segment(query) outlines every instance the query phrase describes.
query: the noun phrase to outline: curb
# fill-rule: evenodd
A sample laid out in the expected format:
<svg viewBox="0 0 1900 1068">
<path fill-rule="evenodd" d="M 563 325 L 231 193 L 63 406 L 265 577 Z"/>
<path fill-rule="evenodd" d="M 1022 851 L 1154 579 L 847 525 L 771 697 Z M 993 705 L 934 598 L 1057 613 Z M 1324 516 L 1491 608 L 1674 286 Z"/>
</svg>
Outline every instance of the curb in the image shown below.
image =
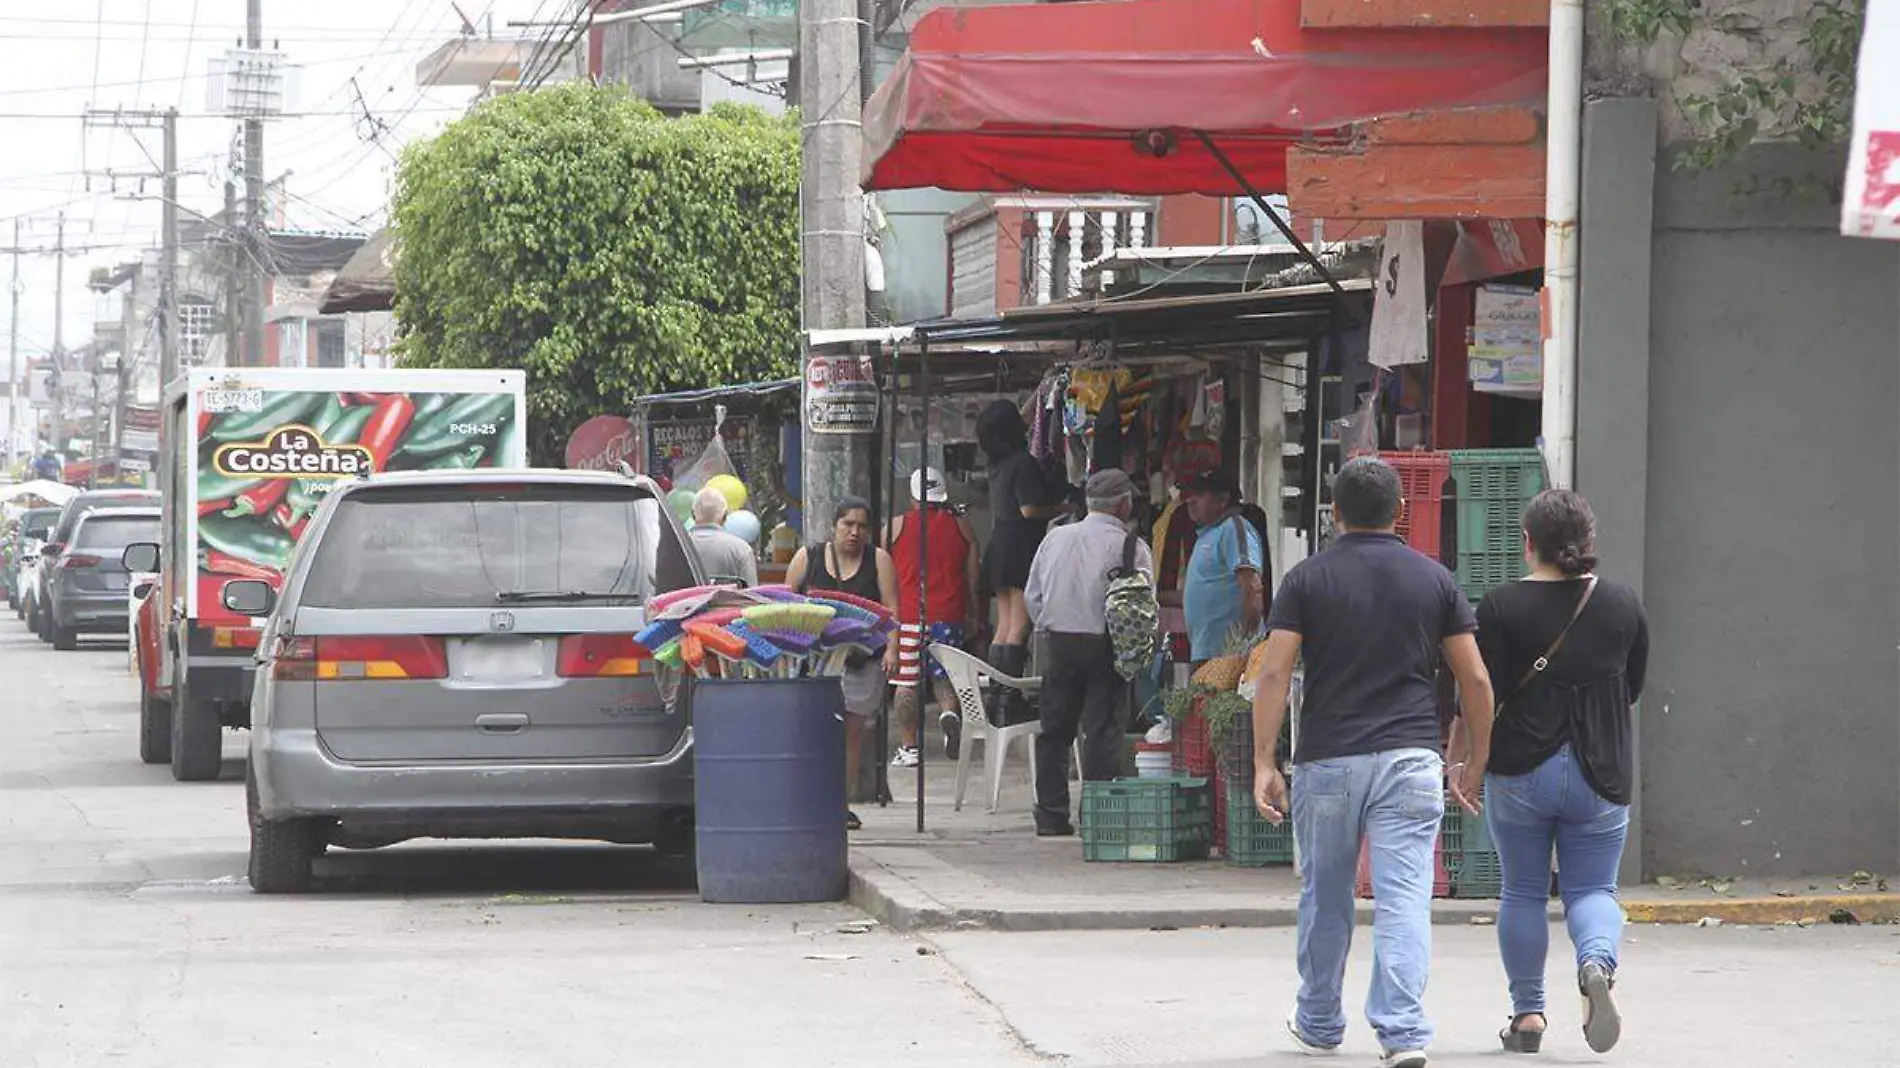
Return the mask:
<svg viewBox="0 0 1900 1068">
<path fill-rule="evenodd" d="M 1900 894 L 1835 894 L 1790 897 L 1623 901 L 1628 922 L 1658 924 L 1695 924 L 1706 918 L 1737 925 L 1770 925 L 1784 923 L 1828 923 L 1832 916 L 1847 913 L 1851 917 L 1837 922 L 1900 922 Z"/>
<path fill-rule="evenodd" d="M 1297 924 L 1297 909 L 1292 905 L 1251 907 L 1244 906 L 1103 908 L 1090 909 L 1018 907 L 1002 908 L 971 908 L 946 905 L 875 862 L 851 858 L 847 901 L 888 928 L 903 932 L 974 930 L 1021 932 L 1180 929 L 1214 927 L 1265 929 L 1291 927 Z M 1496 902 L 1436 899 L 1433 904 L 1433 925 L 1466 925 L 1495 919 Z M 1373 902 L 1360 900 L 1355 902 L 1359 921 L 1369 923 L 1373 916 Z"/>
</svg>

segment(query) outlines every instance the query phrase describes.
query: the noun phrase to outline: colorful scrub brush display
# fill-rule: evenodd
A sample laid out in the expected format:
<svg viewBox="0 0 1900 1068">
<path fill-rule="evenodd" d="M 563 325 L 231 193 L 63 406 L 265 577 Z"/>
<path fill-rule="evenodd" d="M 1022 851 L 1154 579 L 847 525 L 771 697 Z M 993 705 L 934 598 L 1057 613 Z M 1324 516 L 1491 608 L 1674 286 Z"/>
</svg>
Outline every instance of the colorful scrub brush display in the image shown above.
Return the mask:
<svg viewBox="0 0 1900 1068">
<path fill-rule="evenodd" d="M 854 661 L 881 656 L 897 623 L 881 604 L 839 592 L 817 590 L 807 595 L 783 586 L 763 586 L 750 589 L 704 586 L 669 592 L 651 599 L 649 621 L 635 636 L 635 642 L 660 665 L 704 678 L 771 679 L 841 676 Z"/>
</svg>

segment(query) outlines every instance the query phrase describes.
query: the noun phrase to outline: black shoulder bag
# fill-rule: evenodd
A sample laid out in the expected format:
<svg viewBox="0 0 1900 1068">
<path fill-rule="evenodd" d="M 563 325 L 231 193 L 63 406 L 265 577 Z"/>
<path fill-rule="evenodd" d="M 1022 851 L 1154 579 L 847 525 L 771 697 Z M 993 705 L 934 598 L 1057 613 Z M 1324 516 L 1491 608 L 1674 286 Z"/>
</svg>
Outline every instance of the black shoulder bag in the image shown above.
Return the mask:
<svg viewBox="0 0 1900 1068">
<path fill-rule="evenodd" d="M 1499 701 L 1497 710 L 1501 713 L 1507 703 L 1523 693 L 1533 681 L 1548 668 L 1550 662 L 1560 651 L 1568 635 L 1591 599 L 1597 586 L 1598 578 L 1593 574 L 1587 580 L 1583 591 L 1569 619 L 1548 647 L 1531 665 L 1517 681 L 1512 690 Z"/>
</svg>

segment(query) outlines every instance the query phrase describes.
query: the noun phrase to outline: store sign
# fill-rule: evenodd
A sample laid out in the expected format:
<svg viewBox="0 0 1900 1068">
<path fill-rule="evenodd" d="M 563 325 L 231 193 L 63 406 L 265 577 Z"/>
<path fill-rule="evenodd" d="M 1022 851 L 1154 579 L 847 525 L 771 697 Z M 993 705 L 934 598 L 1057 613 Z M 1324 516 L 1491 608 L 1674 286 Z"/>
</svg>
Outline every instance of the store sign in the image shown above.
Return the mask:
<svg viewBox="0 0 1900 1068">
<path fill-rule="evenodd" d="M 156 453 L 159 447 L 158 443 L 160 420 L 159 411 L 155 408 L 133 406 L 125 410 L 121 444 L 123 449 L 129 452 Z"/>
<path fill-rule="evenodd" d="M 615 415 L 601 415 L 588 420 L 575 429 L 566 446 L 564 459 L 568 468 L 582 470 L 617 471 L 620 463 L 635 464 L 638 458 L 638 437 L 631 420 Z"/>
<path fill-rule="evenodd" d="M 804 378 L 804 406 L 806 430 L 813 433 L 836 434 L 870 434 L 876 430 L 879 401 L 876 379 L 869 356 L 812 354 L 807 359 Z"/>
<path fill-rule="evenodd" d="M 647 430 L 648 444 L 646 474 L 669 487 L 676 471 L 683 471 L 697 462 L 713 438 L 715 423 L 711 419 L 701 420 L 649 422 Z M 750 418 L 729 416 L 717 429 L 736 476 L 743 482 L 748 482 L 753 426 Z"/>
<path fill-rule="evenodd" d="M 1374 307 L 1369 339 L 1368 362 L 1385 369 L 1424 362 L 1428 359 L 1425 272 L 1421 221 L 1411 220 L 1388 223 L 1377 272 L 1374 278 Z"/>
<path fill-rule="evenodd" d="M 1900 0 L 1867 0 L 1863 22 L 1850 152 L 1845 180 L 1841 229 L 1846 236 L 1900 239 L 1900 67 L 1891 58 L 1900 54 Z"/>
<path fill-rule="evenodd" d="M 1527 396 L 1542 393 L 1542 339 L 1539 291 L 1526 287 L 1488 285 L 1477 288 L 1471 337 L 1468 353 L 1468 379 L 1478 391 Z"/>
</svg>

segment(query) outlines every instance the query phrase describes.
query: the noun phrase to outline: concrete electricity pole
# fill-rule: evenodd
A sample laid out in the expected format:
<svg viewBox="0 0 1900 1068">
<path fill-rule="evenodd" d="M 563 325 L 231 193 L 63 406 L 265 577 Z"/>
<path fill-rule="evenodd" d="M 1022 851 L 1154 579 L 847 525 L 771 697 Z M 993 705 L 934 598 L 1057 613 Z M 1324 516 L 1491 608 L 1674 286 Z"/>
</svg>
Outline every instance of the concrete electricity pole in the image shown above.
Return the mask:
<svg viewBox="0 0 1900 1068">
<path fill-rule="evenodd" d="M 164 394 L 178 372 L 177 345 L 178 193 L 177 139 L 177 110 L 173 108 L 166 111 L 163 120 L 163 166 L 162 243 L 158 305 L 160 353 L 160 404 L 162 409 Z"/>
<path fill-rule="evenodd" d="M 21 294 L 20 273 L 20 221 L 16 218 L 13 225 L 10 335 L 9 340 L 9 365 L 8 418 L 9 438 L 7 450 L 10 466 L 19 462 L 21 448 L 20 442 L 31 438 L 22 438 L 22 405 L 20 396 L 23 386 L 19 363 L 19 307 Z"/>
<path fill-rule="evenodd" d="M 50 442 L 63 464 L 66 444 L 63 428 L 63 360 L 64 356 L 63 341 L 64 275 L 65 254 L 64 239 L 65 220 L 63 210 L 58 216 L 55 254 L 56 259 L 55 306 L 54 339 L 51 353 L 52 367 L 48 385 L 50 401 L 51 427 Z"/>
<path fill-rule="evenodd" d="M 797 81 L 802 128 L 801 209 L 802 324 L 805 331 L 864 327 L 866 319 L 863 194 L 860 185 L 862 95 L 860 57 L 860 20 L 857 0 L 801 0 L 798 6 L 799 34 Z M 873 477 L 874 427 L 842 432 L 815 432 L 808 397 L 803 445 L 802 508 L 807 541 L 825 536 L 836 500 L 848 494 L 866 495 Z M 808 394 L 812 353 L 806 352 Z"/>
<path fill-rule="evenodd" d="M 249 281 L 245 312 L 245 333 L 242 366 L 263 367 L 265 350 L 263 328 L 265 301 L 265 194 L 263 160 L 264 147 L 263 116 L 260 107 L 244 120 L 244 172 L 246 191 L 246 247 L 250 249 Z M 263 49 L 262 0 L 247 0 L 246 46 L 254 55 Z"/>
</svg>

